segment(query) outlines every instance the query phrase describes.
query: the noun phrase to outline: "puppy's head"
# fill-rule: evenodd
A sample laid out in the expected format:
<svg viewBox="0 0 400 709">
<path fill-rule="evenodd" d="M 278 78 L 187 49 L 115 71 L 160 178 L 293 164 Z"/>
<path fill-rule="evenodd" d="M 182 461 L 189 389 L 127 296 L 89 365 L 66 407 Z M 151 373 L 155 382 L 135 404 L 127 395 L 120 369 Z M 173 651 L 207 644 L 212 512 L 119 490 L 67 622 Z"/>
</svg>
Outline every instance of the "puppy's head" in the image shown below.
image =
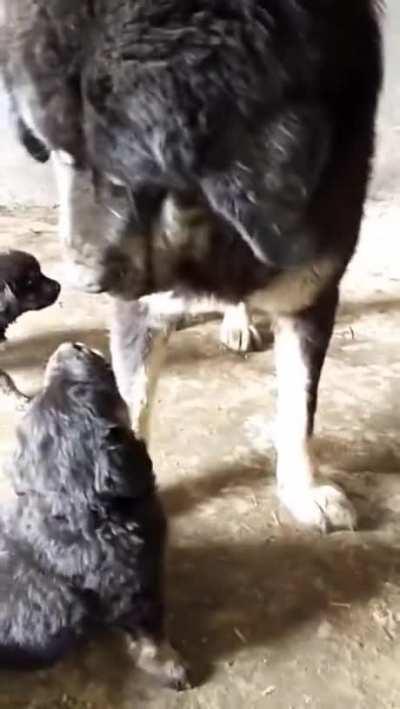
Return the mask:
<svg viewBox="0 0 400 709">
<path fill-rule="evenodd" d="M 45 276 L 42 272 L 39 263 L 32 255 L 22 251 L 12 250 L 0 253 L 0 331 L 3 335 L 8 325 L 12 323 L 19 315 L 32 310 L 38 310 L 49 306 L 55 302 L 60 292 L 60 286 L 58 282 Z"/>
<path fill-rule="evenodd" d="M 18 434 L 19 448 L 16 487 L 50 493 L 55 492 L 59 497 L 80 500 L 86 505 L 97 506 L 150 495 L 154 492 L 154 479 L 151 462 L 144 444 L 136 439 L 130 428 L 127 408 L 119 394 L 111 367 L 100 354 L 81 344 L 64 343 L 60 345 L 48 362 L 45 377 L 45 387 L 42 393 L 36 397 L 20 425 Z"/>
<path fill-rule="evenodd" d="M 115 383 L 111 368 L 103 356 L 98 352 L 81 343 L 73 343 L 67 342 L 60 345 L 51 356 L 48 361 L 44 377 L 46 387 L 52 385 L 53 381 L 57 380 L 58 386 L 62 386 L 72 382 L 89 384 L 96 380 L 113 388 Z"/>
</svg>

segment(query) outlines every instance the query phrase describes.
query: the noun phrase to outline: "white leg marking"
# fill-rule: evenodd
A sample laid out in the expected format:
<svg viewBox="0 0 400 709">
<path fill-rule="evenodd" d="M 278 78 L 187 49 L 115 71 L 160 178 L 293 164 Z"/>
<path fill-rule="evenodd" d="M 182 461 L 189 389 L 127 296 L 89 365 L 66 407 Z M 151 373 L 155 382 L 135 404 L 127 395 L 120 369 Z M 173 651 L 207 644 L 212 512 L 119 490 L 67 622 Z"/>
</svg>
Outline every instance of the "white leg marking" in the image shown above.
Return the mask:
<svg viewBox="0 0 400 709">
<path fill-rule="evenodd" d="M 127 354 L 123 354 L 119 349 L 111 344 L 112 359 L 118 385 L 121 395 L 128 405 L 132 427 L 138 437 L 150 445 L 150 429 L 152 409 L 161 368 L 165 357 L 168 338 L 168 332 L 149 335 L 152 339 L 149 349 L 138 362 L 138 366 L 130 376 L 123 375 L 125 369 L 123 359 Z M 136 357 L 136 353 L 132 353 L 132 357 Z M 110 342 L 113 343 L 113 337 Z"/>
<path fill-rule="evenodd" d="M 245 302 L 241 302 L 237 304 L 226 306 L 220 329 L 220 339 L 223 345 L 232 350 L 238 352 L 245 353 L 249 351 L 253 348 L 258 349 L 261 347 L 261 338 L 257 330 L 251 321 L 251 317 Z"/>
<path fill-rule="evenodd" d="M 133 429 L 140 438 L 149 443 L 150 423 L 151 413 L 156 391 L 157 382 L 165 355 L 168 338 L 174 322 L 173 298 L 170 304 L 167 295 L 158 294 L 158 299 L 149 297 L 129 302 L 116 299 L 113 304 L 114 312 L 111 319 L 110 332 L 110 344 L 113 366 L 119 390 L 129 409 Z M 162 304 L 166 307 L 162 313 Z"/>
<path fill-rule="evenodd" d="M 355 511 L 341 490 L 333 486 L 314 486 L 314 465 L 310 441 L 307 435 L 308 412 L 307 407 L 307 391 L 309 384 L 309 373 L 301 349 L 300 337 L 291 318 L 279 318 L 275 339 L 275 351 L 278 391 L 276 441 L 277 453 L 277 477 L 279 498 L 286 506 L 297 521 L 308 526 L 316 527 L 323 531 L 336 528 L 354 528 L 356 521 Z"/>
</svg>

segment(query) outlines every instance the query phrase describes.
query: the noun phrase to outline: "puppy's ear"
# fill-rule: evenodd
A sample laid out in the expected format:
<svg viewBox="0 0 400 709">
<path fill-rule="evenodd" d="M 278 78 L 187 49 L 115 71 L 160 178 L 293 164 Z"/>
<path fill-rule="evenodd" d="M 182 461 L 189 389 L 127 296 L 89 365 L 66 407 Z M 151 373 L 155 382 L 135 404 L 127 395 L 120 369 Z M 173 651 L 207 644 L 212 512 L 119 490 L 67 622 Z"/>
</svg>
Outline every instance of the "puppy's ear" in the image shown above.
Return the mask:
<svg viewBox="0 0 400 709">
<path fill-rule="evenodd" d="M 151 459 L 143 442 L 136 439 L 133 433 L 121 427 L 113 427 L 103 438 L 95 465 L 94 485 L 96 493 L 100 496 L 106 498 L 139 498 L 153 491 L 155 485 Z"/>
<path fill-rule="evenodd" d="M 0 321 L 12 322 L 19 314 L 18 301 L 13 292 L 10 286 L 6 283 L 0 283 Z"/>
</svg>

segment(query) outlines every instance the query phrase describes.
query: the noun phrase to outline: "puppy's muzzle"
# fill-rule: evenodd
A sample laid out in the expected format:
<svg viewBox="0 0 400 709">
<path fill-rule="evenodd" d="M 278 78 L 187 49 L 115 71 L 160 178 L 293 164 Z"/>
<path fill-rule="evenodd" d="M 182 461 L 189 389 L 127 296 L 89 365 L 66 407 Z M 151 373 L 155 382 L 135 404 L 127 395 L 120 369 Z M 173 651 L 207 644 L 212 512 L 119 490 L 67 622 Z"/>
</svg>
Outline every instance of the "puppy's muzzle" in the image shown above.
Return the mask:
<svg viewBox="0 0 400 709">
<path fill-rule="evenodd" d="M 61 287 L 59 283 L 55 280 L 47 277 L 43 277 L 42 287 L 41 292 L 43 299 L 43 308 L 53 304 L 57 299 L 60 293 Z"/>
</svg>

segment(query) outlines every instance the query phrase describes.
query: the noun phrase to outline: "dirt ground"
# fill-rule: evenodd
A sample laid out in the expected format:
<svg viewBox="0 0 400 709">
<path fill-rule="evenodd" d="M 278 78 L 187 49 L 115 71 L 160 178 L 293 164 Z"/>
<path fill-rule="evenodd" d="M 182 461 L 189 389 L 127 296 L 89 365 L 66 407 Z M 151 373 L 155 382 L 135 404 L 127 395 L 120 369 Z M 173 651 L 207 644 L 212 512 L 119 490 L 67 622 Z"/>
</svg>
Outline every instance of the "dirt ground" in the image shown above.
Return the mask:
<svg viewBox="0 0 400 709">
<path fill-rule="evenodd" d="M 169 623 L 172 639 L 191 665 L 198 684 L 195 689 L 179 695 L 156 687 L 131 667 L 117 638 L 106 636 L 67 659 L 54 670 L 31 675 L 0 674 L 0 707 L 6 709 L 148 709 L 355 709 L 400 708 L 400 515 L 400 363 L 399 359 L 400 277 L 398 237 L 400 210 L 394 203 L 369 203 L 360 248 L 343 286 L 342 305 L 322 380 L 317 431 L 321 475 L 343 484 L 360 512 L 361 526 L 358 532 L 333 534 L 325 538 L 292 528 L 279 508 L 274 492 L 272 433 L 275 384 L 271 349 L 244 358 L 225 351 L 219 346 L 215 321 L 191 328 L 174 335 L 160 385 L 153 429 L 152 452 L 171 527 L 168 573 Z M 85 296 L 65 291 L 57 304 L 45 311 L 24 316 L 9 332 L 9 341 L 0 353 L 0 366 L 10 372 L 24 391 L 33 392 L 39 388 L 46 359 L 61 341 L 79 339 L 107 350 L 106 316 L 107 300 L 101 296 Z M 0 211 L 0 247 L 15 246 L 35 252 L 49 273 L 60 276 L 54 210 L 4 211 Z M 3 459 L 12 446 L 17 414 L 3 404 L 0 413 L 0 454 Z M 256 315 L 262 326 L 266 323 L 261 303 Z M 1 478 L 4 505 L 8 482 Z"/>
</svg>

